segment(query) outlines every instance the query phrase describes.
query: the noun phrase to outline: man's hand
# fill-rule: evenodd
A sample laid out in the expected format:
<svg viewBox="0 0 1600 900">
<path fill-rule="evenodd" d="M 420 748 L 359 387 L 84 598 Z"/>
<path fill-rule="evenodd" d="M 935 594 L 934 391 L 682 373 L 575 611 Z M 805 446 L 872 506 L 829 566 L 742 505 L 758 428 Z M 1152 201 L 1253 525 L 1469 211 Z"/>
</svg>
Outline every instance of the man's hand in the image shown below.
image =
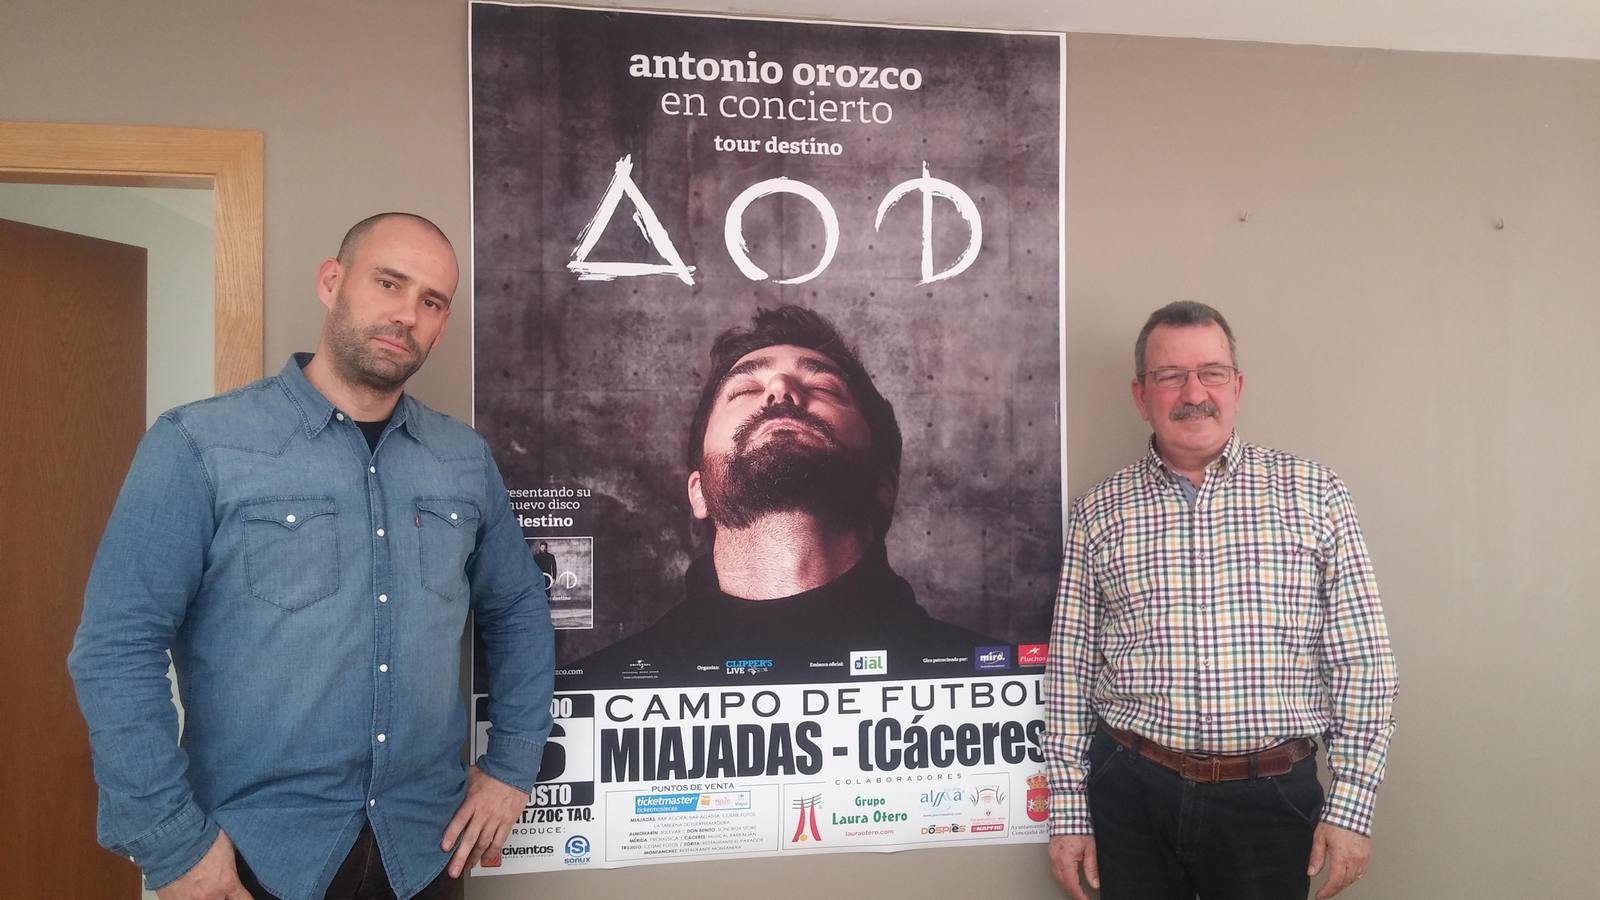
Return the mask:
<svg viewBox="0 0 1600 900">
<path fill-rule="evenodd" d="M 1315 896 L 1317 900 L 1326 900 L 1333 897 L 1362 877 L 1367 870 L 1371 853 L 1371 839 L 1344 828 L 1321 822 L 1315 828 L 1307 875 L 1316 876 L 1327 862 L 1329 873 L 1327 880 Z"/>
<path fill-rule="evenodd" d="M 1081 863 L 1084 877 L 1090 886 L 1098 889 L 1100 885 L 1097 856 L 1094 839 L 1091 835 L 1062 835 L 1052 837 L 1049 846 L 1049 853 L 1054 874 L 1057 880 L 1074 900 L 1088 900 L 1079 880 L 1079 867 Z"/>
<path fill-rule="evenodd" d="M 455 846 L 455 853 L 448 870 L 451 878 L 458 878 L 466 869 L 477 865 L 481 857 L 497 857 L 511 829 L 530 799 L 527 793 L 484 774 L 477 766 L 471 766 L 468 772 L 467 796 L 447 827 L 440 848 L 447 851 Z"/>
<path fill-rule="evenodd" d="M 211 847 L 198 863 L 181 877 L 155 892 L 159 900 L 254 900 L 238 878 L 235 860 L 235 849 L 227 835 L 221 830 Z"/>
</svg>

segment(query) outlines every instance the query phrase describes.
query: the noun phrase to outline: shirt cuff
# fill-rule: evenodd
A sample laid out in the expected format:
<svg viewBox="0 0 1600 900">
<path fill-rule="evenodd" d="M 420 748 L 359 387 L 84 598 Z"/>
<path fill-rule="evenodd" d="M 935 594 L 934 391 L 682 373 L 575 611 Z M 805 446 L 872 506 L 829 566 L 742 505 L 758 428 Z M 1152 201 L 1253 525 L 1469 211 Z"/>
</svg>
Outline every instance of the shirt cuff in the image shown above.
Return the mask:
<svg viewBox="0 0 1600 900">
<path fill-rule="evenodd" d="M 1335 778 L 1323 807 L 1322 821 L 1369 837 L 1376 796 L 1376 788 L 1365 786 L 1350 780 Z"/>
<path fill-rule="evenodd" d="M 1093 829 L 1088 807 L 1087 793 L 1080 791 L 1061 791 L 1052 789 L 1050 796 L 1050 817 L 1049 832 L 1052 837 L 1066 835 L 1093 835 Z"/>
<path fill-rule="evenodd" d="M 520 739 L 490 734 L 486 752 L 476 760 L 478 768 L 490 777 L 530 794 L 536 781 L 541 762 L 542 747 L 536 743 Z"/>
<path fill-rule="evenodd" d="M 220 829 L 192 800 L 166 821 L 139 838 L 113 849 L 129 856 L 144 873 L 147 889 L 153 891 L 161 889 L 181 877 L 198 864 L 215 842 Z"/>
</svg>

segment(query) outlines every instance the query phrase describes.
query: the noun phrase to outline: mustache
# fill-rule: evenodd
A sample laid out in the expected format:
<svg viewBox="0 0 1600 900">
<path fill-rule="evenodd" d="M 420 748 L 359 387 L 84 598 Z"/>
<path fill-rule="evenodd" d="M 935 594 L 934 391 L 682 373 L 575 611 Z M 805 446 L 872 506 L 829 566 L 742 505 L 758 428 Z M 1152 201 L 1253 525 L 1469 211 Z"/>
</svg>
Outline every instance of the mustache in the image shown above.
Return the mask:
<svg viewBox="0 0 1600 900">
<path fill-rule="evenodd" d="M 1214 403 L 1208 400 L 1198 404 L 1181 404 L 1174 408 L 1169 415 L 1170 420 L 1179 421 L 1198 416 L 1206 416 L 1214 418 L 1220 416 L 1220 411 Z"/>
<path fill-rule="evenodd" d="M 751 416 L 737 429 L 733 437 L 735 447 L 743 448 L 756 430 L 768 422 L 779 419 L 790 419 L 809 426 L 823 435 L 832 443 L 837 443 L 835 431 L 829 423 L 818 416 L 790 402 L 782 402 L 769 405 Z"/>
<path fill-rule="evenodd" d="M 410 332 L 401 327 L 375 326 L 367 330 L 367 338 L 382 337 L 400 341 L 410 350 L 414 352 L 418 351 L 419 347 Z"/>
</svg>

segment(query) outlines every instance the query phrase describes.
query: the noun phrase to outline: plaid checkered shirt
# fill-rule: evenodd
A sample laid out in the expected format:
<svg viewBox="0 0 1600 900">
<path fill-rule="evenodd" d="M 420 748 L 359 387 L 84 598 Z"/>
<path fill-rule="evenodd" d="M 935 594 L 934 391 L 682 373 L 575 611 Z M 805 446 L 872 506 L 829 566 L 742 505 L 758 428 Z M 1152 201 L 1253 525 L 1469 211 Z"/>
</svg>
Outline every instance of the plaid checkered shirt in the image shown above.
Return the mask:
<svg viewBox="0 0 1600 900">
<path fill-rule="evenodd" d="M 1244 443 L 1233 434 L 1191 502 L 1152 444 L 1145 458 L 1109 477 L 1072 504 L 1046 674 L 1046 755 L 1051 786 L 1051 834 L 1093 834 L 1086 796 L 1087 750 L 1098 719 L 1174 750 L 1204 755 L 1251 753 L 1300 736 L 1323 735 L 1332 777 L 1322 821 L 1367 835 L 1392 733 L 1396 669 L 1369 556 L 1347 488 L 1329 468 L 1281 452 Z"/>
</svg>

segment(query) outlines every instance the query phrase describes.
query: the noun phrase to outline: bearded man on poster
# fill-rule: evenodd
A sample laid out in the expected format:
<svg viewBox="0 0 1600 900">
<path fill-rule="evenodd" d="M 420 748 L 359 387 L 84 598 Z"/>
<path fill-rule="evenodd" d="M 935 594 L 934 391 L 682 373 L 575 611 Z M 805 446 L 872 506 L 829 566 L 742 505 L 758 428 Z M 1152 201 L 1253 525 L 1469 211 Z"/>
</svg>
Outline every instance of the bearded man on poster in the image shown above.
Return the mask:
<svg viewBox="0 0 1600 900">
<path fill-rule="evenodd" d="M 853 648 L 885 651 L 889 666 L 942 653 L 970 656 L 977 645 L 996 643 L 978 633 L 931 617 L 917 602 L 911 586 L 889 566 L 885 545 L 898 494 L 902 439 L 892 405 L 881 395 L 857 354 L 828 320 L 806 307 L 786 306 L 756 312 L 748 328 L 731 328 L 717 337 L 710 352 L 710 366 L 689 430 L 686 490 L 692 516 L 712 531 L 712 553 L 693 561 L 686 576 L 686 600 L 645 630 L 579 662 L 586 675 L 604 675 L 639 660 L 680 673 L 735 657 L 762 656 L 775 676 L 806 675 L 809 666 Z"/>
<path fill-rule="evenodd" d="M 69 661 L 93 750 L 101 844 L 134 860 L 161 900 L 462 897 L 464 870 L 498 851 L 527 801 L 551 724 L 553 642 L 543 579 L 529 554 L 487 445 L 472 429 L 417 402 L 403 387 L 443 334 L 459 274 L 453 248 L 436 225 L 418 216 L 388 212 L 357 223 L 317 272 L 316 293 L 328 311 L 315 354 L 297 354 L 272 378 L 162 414 L 142 441 L 105 531 L 87 586 L 83 617 Z M 486 751 L 470 768 L 459 759 L 467 728 L 459 682 L 461 641 L 469 609 L 474 613 L 487 650 L 493 726 Z M 181 741 L 167 677 L 169 649 L 186 715 Z"/>
<path fill-rule="evenodd" d="M 1371 564 L 1349 492 L 1335 474 L 1319 464 L 1241 441 L 1233 429 L 1243 385 L 1231 329 L 1219 311 L 1199 303 L 1178 302 L 1152 313 L 1136 340 L 1133 398 L 1154 433 L 1145 457 L 1097 485 L 1071 506 L 1047 669 L 1045 749 L 1051 788 L 1050 854 L 1056 877 L 1073 897 L 1085 900 L 1079 872 L 1109 900 L 1124 898 L 1305 898 L 1311 874 L 1330 870 L 1317 898 L 1330 898 L 1365 874 L 1373 806 L 1394 724 L 1395 666 Z M 1333 784 L 1325 799 L 1317 778 L 1314 735 L 1326 741 Z"/>
</svg>

